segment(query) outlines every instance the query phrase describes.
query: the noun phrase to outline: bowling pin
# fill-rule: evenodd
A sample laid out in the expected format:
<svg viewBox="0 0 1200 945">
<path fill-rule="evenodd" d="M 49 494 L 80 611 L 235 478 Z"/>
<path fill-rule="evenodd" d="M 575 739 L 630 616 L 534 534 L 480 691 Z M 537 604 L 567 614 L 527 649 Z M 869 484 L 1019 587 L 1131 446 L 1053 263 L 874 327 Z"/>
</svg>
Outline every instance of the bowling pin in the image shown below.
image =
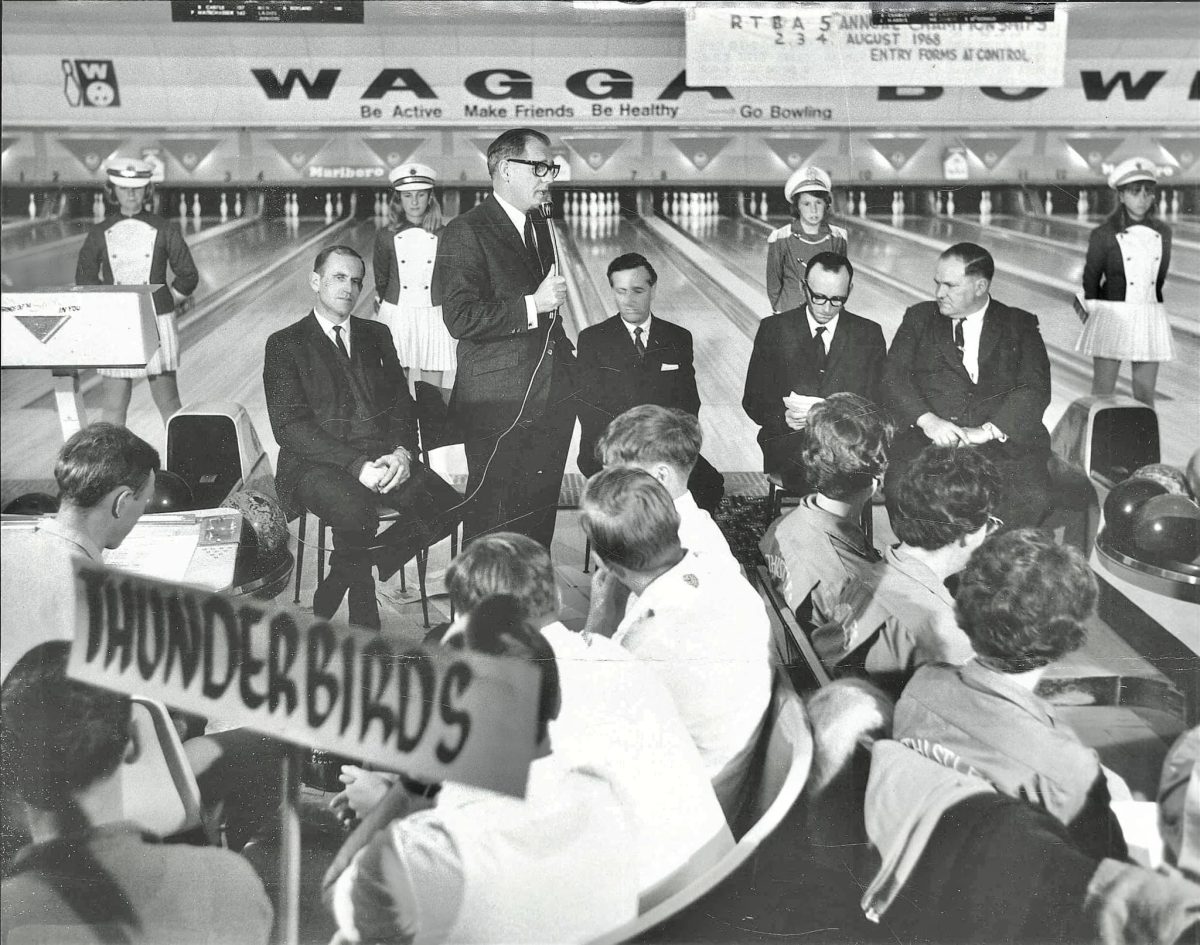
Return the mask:
<svg viewBox="0 0 1200 945">
<path fill-rule="evenodd" d="M 220 197 L 219 212 L 221 222 L 226 222 L 228 218 L 228 209 L 227 196 L 225 192 L 222 192 Z"/>
<path fill-rule="evenodd" d="M 906 205 L 905 200 L 904 193 L 902 189 L 898 190 L 899 196 L 899 207 L 900 215 L 903 216 L 906 211 Z"/>
<path fill-rule="evenodd" d="M 1181 199 L 1179 189 L 1175 189 L 1172 194 L 1170 205 L 1170 213 L 1173 220 L 1178 220 L 1181 214 Z"/>
<path fill-rule="evenodd" d="M 234 213 L 237 218 L 241 218 L 243 214 L 243 206 L 240 191 L 238 191 L 235 196 Z"/>
<path fill-rule="evenodd" d="M 182 220 L 187 217 L 187 211 L 186 200 L 185 196 L 181 191 L 179 198 L 179 215 Z"/>
<path fill-rule="evenodd" d="M 60 219 L 64 217 L 66 212 L 68 201 L 67 194 L 62 191 L 58 202 L 57 215 Z"/>
<path fill-rule="evenodd" d="M 748 209 L 749 215 L 753 217 L 758 215 L 757 202 L 757 195 L 751 191 L 749 200 Z"/>
<path fill-rule="evenodd" d="M 952 191 L 947 194 L 946 209 L 946 215 L 952 218 L 955 214 L 955 205 L 953 192 Z"/>
<path fill-rule="evenodd" d="M 1054 208 L 1051 191 L 1048 189 L 1045 193 L 1044 205 L 1045 213 L 1048 216 L 1053 215 Z"/>
<path fill-rule="evenodd" d="M 1078 196 L 1077 203 L 1077 219 L 1084 220 L 1087 218 L 1088 212 L 1086 192 L 1081 189 Z"/>
<path fill-rule="evenodd" d="M 760 215 L 764 220 L 768 215 L 768 201 L 766 192 L 760 192 Z"/>
<path fill-rule="evenodd" d="M 197 219 L 200 219 L 202 215 L 201 205 L 198 192 L 194 192 L 193 196 L 192 209 L 193 216 Z"/>
<path fill-rule="evenodd" d="M 865 191 L 861 190 L 859 191 L 858 210 L 859 216 L 865 218 L 867 215 L 867 204 Z"/>
<path fill-rule="evenodd" d="M 339 219 L 343 216 L 344 206 L 342 193 L 338 192 L 336 200 L 336 215 Z"/>
<path fill-rule="evenodd" d="M 331 193 L 327 191 L 325 196 L 324 209 L 325 220 L 326 224 L 332 223 L 333 217 L 333 206 Z"/>
<path fill-rule="evenodd" d="M 357 210 L 357 191 L 353 191 L 350 193 L 349 204 L 349 214 L 352 218 L 356 216 Z"/>
<path fill-rule="evenodd" d="M 899 190 L 893 190 L 893 197 L 891 203 L 891 211 L 893 216 L 900 216 L 899 194 Z"/>
<path fill-rule="evenodd" d="M 35 219 L 37 215 L 37 209 L 36 200 L 34 195 L 31 191 L 28 204 L 28 215 L 31 220 Z"/>
</svg>

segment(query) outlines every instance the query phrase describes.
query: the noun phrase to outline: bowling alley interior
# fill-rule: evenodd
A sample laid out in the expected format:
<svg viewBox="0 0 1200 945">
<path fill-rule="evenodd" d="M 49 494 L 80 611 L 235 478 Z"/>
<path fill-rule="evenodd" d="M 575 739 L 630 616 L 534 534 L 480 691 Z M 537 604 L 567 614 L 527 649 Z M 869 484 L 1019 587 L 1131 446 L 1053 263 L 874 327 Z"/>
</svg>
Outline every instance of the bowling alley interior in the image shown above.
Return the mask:
<svg viewBox="0 0 1200 945">
<path fill-rule="evenodd" d="M 456 865 L 460 887 L 424 941 L 864 942 L 1092 940 L 1022 906 L 1027 925 L 932 888 L 956 882 L 949 857 L 1004 845 L 947 838 L 948 818 L 924 820 L 929 847 L 886 848 L 870 818 L 883 741 L 898 747 L 904 706 L 860 664 L 831 660 L 812 594 L 798 607 L 766 547 L 824 493 L 809 473 L 802 489 L 763 452 L 781 429 L 806 463 L 816 454 L 820 411 L 855 393 L 800 385 L 810 344 L 824 376 L 857 317 L 883 337 L 877 360 L 855 364 L 892 450 L 845 521 L 876 561 L 911 546 L 901 476 L 935 451 L 1034 456 L 1034 476 L 985 461 L 1000 485 L 975 549 L 931 592 L 961 636 L 975 564 L 1004 536 L 1047 535 L 1094 590 L 1076 645 L 1048 663 L 1018 702 L 1100 766 L 1130 866 L 1165 883 L 1159 922 L 1182 902 L 1191 918 L 1138 938 L 1126 927 L 1104 941 L 1194 941 L 1200 934 L 1200 79 L 1200 21 L 1184 2 L 724 3 L 701 0 L 288 0 L 27 0 L 2 4 L 0 479 L 5 677 L 25 651 L 46 641 L 73 641 L 67 675 L 147 704 L 165 774 L 141 792 L 186 795 L 179 819 L 121 817 L 177 843 L 216 847 L 251 864 L 261 881 L 271 942 L 377 941 L 321 879 L 403 784 L 454 783 L 456 766 L 406 768 L 407 753 L 351 752 L 348 739 L 260 706 L 211 715 L 181 674 L 138 688 L 123 663 L 89 671 L 99 619 L 84 590 L 87 571 L 223 601 L 239 613 L 284 614 L 313 661 L 313 627 L 409 657 L 437 650 L 467 620 L 453 591 L 472 543 L 513 523 L 515 514 L 470 528 L 489 475 L 561 479 L 557 497 L 540 500 L 563 632 L 589 640 L 619 576 L 593 507 L 610 466 L 584 414 L 651 403 L 699 418 L 700 458 L 724 483 L 701 507 L 733 554 L 729 571 L 769 628 L 769 694 L 727 847 L 611 922 L 523 926 L 533 938 L 489 938 L 486 926 L 466 926 L 466 847 Z M 363 278 L 340 297 L 352 353 L 367 350 L 373 328 L 394 340 L 382 360 L 413 434 L 394 452 L 453 489 L 454 530 L 412 545 L 396 572 L 323 608 L 352 534 L 299 500 L 281 471 L 302 442 L 285 415 L 325 416 L 329 403 L 279 403 L 268 351 L 298 319 L 325 326 L 324 249 L 332 260 L 360 258 Z M 64 447 L 98 420 L 125 427 L 158 453 L 151 492 L 124 491 L 145 510 L 54 590 L 38 545 L 72 509 Z M 188 740 L 233 730 L 279 746 L 264 774 L 273 840 L 238 846 L 235 819 L 213 810 Z M 500 449 L 510 430 L 524 431 L 566 358 L 575 366 L 570 442 L 557 460 Z M 685 359 L 629 336 L 626 368 L 585 364 L 586 344 L 611 320 L 631 332 L 627 284 L 648 293 L 649 333 L 685 328 Z M 468 235 L 531 248 L 539 277 L 505 295 L 466 254 Z M 321 462 L 361 490 L 373 455 L 345 442 L 368 400 L 355 392 L 355 419 L 303 421 L 344 452 Z M 919 400 L 935 346 L 965 390 L 962 420 Z M 392 773 L 379 808 L 345 816 L 346 765 Z M 4 891 L 30 872 L 16 797 L 5 782 Z M 472 440 L 500 371 L 517 387 L 499 439 Z M 285 673 L 266 622 L 243 630 L 243 661 Z M 946 757 L 958 790 L 1012 794 L 1007 784 Z M 914 337 L 920 315 L 962 329 L 984 305 L 974 339 Z M 1036 487 L 1046 499 L 1031 519 L 990 514 Z M 695 372 L 690 406 L 638 392 L 660 389 Z M 777 431 L 753 413 L 753 390 L 769 381 Z M 1055 850 L 1075 841 L 1023 786 L 1014 796 L 1053 822 Z M 568 876 L 528 907 L 535 913 L 574 895 Z M 374 549 L 405 516 L 381 501 Z M 866 723 L 851 695 L 870 690 L 887 709 Z M 495 147 L 508 129 L 532 129 L 524 154 Z M 542 188 L 527 207 L 509 205 L 513 179 Z M 529 363 L 504 353 L 510 335 L 532 338 Z M 961 286 L 984 286 L 975 308 L 951 309 Z M 1170 770 L 1185 811 L 1170 822 L 1165 794 Z M 1015 866 L 1002 874 L 995 897 L 1020 897 Z M 1050 864 L 1011 839 L 1010 862 Z M 1033 325 L 1019 343 L 987 320 Z M 460 790 L 496 796 L 472 769 Z M 175 633 L 175 611 L 152 618 L 160 636 Z M 1019 373 L 989 380 L 993 356 Z M 837 318 L 828 349 L 812 328 Z M 561 287 L 552 308 L 539 307 L 543 287 Z M 1019 398 L 1034 430 L 1013 428 Z M 292 393 L 314 380 L 300 360 Z M 562 721 L 573 692 L 562 670 Z M 812 274 L 845 283 L 817 292 Z"/>
</svg>

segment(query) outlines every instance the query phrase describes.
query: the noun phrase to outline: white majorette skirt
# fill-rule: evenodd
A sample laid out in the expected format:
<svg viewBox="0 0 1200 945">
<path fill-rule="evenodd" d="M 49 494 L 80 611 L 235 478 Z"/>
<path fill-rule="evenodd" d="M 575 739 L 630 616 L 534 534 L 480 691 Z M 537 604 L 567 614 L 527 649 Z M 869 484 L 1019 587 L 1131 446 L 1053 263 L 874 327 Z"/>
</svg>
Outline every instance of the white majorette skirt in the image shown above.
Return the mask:
<svg viewBox="0 0 1200 945">
<path fill-rule="evenodd" d="M 428 371 L 453 371 L 456 367 L 456 342 L 449 334 L 442 319 L 442 310 L 440 306 L 423 306 L 402 308 L 385 300 L 380 303 L 377 319 L 389 327 L 395 344 L 400 363 L 404 368 Z"/>
<path fill-rule="evenodd" d="M 160 343 L 158 351 L 153 355 L 145 368 L 106 368 L 98 369 L 99 374 L 107 377 L 133 379 L 158 376 L 164 373 L 178 371 L 180 364 L 180 348 L 174 312 L 156 316 L 156 322 Z"/>
<path fill-rule="evenodd" d="M 1087 304 L 1091 313 L 1076 345 L 1076 350 L 1093 357 L 1140 362 L 1160 362 L 1172 360 L 1174 356 L 1170 323 L 1164 304 L 1157 302 L 1117 302 L 1102 300 L 1089 300 Z"/>
</svg>

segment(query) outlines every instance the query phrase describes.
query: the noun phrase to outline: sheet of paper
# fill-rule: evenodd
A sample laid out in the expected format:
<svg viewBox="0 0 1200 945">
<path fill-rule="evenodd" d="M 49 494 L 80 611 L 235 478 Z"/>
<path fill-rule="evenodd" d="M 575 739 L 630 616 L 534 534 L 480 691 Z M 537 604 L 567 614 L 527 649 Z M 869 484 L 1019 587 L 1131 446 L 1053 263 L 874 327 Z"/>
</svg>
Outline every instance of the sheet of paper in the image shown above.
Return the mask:
<svg viewBox="0 0 1200 945">
<path fill-rule="evenodd" d="M 120 546 L 104 553 L 104 562 L 107 566 L 158 579 L 179 582 L 184 580 L 198 543 L 198 535 L 193 525 L 189 534 L 172 533 L 174 529 L 164 529 L 153 527 L 135 528 Z"/>
</svg>

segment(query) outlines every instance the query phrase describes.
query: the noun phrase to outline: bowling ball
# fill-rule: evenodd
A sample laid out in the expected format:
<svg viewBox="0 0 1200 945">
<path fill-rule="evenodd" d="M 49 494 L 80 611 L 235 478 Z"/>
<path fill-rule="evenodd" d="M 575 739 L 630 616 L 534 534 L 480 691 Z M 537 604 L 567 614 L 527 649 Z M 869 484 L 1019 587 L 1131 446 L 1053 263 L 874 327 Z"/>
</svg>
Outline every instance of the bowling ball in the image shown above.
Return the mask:
<svg viewBox="0 0 1200 945">
<path fill-rule="evenodd" d="M 1126 552 L 1131 551 L 1133 532 L 1133 518 L 1139 507 L 1150 499 L 1167 494 L 1167 489 L 1162 483 L 1147 479 L 1129 478 L 1120 483 L 1110 491 L 1104 503 L 1104 510 L 1105 533 L 1109 541 L 1119 550 Z"/>
<path fill-rule="evenodd" d="M 23 515 L 38 515 L 53 514 L 57 512 L 59 507 L 59 501 L 56 497 L 43 493 L 26 493 L 12 500 L 2 510 L 4 514 Z"/>
<path fill-rule="evenodd" d="M 1133 544 L 1139 558 L 1152 562 L 1176 562 L 1191 563 L 1200 556 L 1200 506 L 1185 496 L 1168 494 L 1151 497 L 1135 511 L 1133 518 Z"/>
<path fill-rule="evenodd" d="M 1189 460 L 1186 471 L 1186 478 L 1192 498 L 1200 501 L 1200 448 L 1194 452 Z"/>
<path fill-rule="evenodd" d="M 1139 479 L 1145 479 L 1161 483 L 1166 489 L 1168 493 L 1186 496 L 1188 492 L 1188 485 L 1184 473 L 1174 467 L 1164 463 L 1156 463 L 1143 466 L 1136 470 L 1130 478 Z"/>
<path fill-rule="evenodd" d="M 154 494 L 146 508 L 146 513 L 165 513 L 194 510 L 195 506 L 194 496 L 191 488 L 185 480 L 177 474 L 161 468 L 155 475 L 155 487 Z"/>
<path fill-rule="evenodd" d="M 289 536 L 286 517 L 278 501 L 257 490 L 244 490 L 233 493 L 222 503 L 223 507 L 235 508 L 242 512 L 244 522 L 249 524 L 255 535 L 258 551 L 263 555 L 272 556 L 287 548 Z"/>
</svg>

